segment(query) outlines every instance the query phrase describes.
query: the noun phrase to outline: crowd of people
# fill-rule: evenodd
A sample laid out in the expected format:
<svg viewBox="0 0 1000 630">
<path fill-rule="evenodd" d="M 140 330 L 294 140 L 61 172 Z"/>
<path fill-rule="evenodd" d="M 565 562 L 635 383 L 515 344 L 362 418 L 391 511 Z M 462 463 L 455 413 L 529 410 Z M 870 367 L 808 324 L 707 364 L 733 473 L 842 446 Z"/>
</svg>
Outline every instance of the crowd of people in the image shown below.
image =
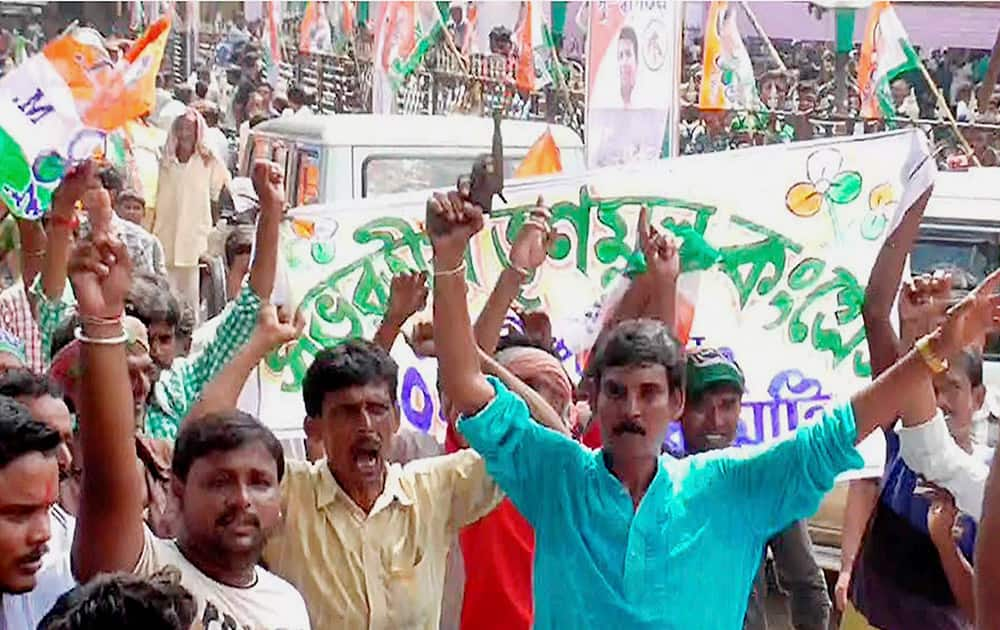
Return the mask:
<svg viewBox="0 0 1000 630">
<path fill-rule="evenodd" d="M 803 527 L 839 474 L 862 464 L 855 445 L 872 431 L 883 430 L 889 444 L 885 475 L 852 487 L 835 601 L 846 628 L 940 628 L 997 627 L 998 487 L 987 475 L 992 455 L 971 440 L 972 415 L 982 400 L 982 342 L 1000 323 L 999 272 L 955 304 L 948 276 L 919 277 L 899 287 L 927 195 L 918 200 L 878 256 L 864 307 L 875 380 L 814 424 L 766 450 L 733 451 L 746 375 L 726 353 L 705 346 L 687 353 L 674 334 L 679 255 L 676 241 L 651 227 L 644 208 L 635 232 L 645 269 L 634 275 L 595 344 L 582 385 L 575 388 L 556 357 L 545 313 L 526 314 L 523 332 L 504 325 L 523 281 L 539 272 L 554 232 L 542 200 L 519 231 L 486 308 L 471 322 L 466 296 L 465 258 L 469 240 L 483 225 L 482 209 L 471 203 L 467 186 L 428 199 L 426 223 L 433 250 L 432 272 L 396 276 L 385 318 L 373 340 L 356 339 L 318 353 L 302 384 L 308 460 L 288 458 L 264 419 L 235 409 L 245 379 L 268 352 L 297 338 L 303 322 L 267 302 L 274 289 L 278 227 L 285 208 L 283 175 L 275 164 L 257 161 L 252 176 L 260 204 L 253 261 L 228 306 L 205 347 L 190 353 L 168 277 L 129 242 L 120 201 L 91 162 L 70 173 L 58 189 L 54 211 L 44 223 L 18 222 L 26 246 L 19 250 L 32 306 L 25 328 L 4 331 L 0 355 L 0 581 L 5 629 L 123 627 L 339 628 L 636 627 L 762 627 L 762 564 L 769 546 L 793 590 L 795 627 L 826 628 L 833 608 Z M 437 358 L 448 431 L 445 447 L 401 422 L 397 396 L 398 368 L 387 349 L 433 293 L 433 320 L 406 338 L 416 352 Z M 674 418 L 681 422 L 684 447 L 663 452 L 667 427 Z M 80 226 L 66 217 L 78 201 L 87 213 Z M 898 292 L 900 336 L 889 321 Z M 26 329 L 35 331 L 38 344 L 29 360 Z M 76 308 L 61 308 L 69 294 Z"/>
<path fill-rule="evenodd" d="M 433 252 L 430 270 L 394 276 L 385 315 L 372 340 L 356 339 L 317 353 L 302 386 L 305 459 L 293 459 L 268 427 L 274 422 L 236 409 L 241 388 L 266 355 L 298 338 L 303 320 L 274 303 L 279 227 L 288 205 L 282 168 L 246 154 L 249 129 L 270 117 L 309 115 L 311 95 L 293 86 L 276 90 L 265 78 L 261 48 L 244 24 L 236 22 L 227 38 L 229 68 L 201 66 L 181 85 L 162 78 L 157 106 L 131 130 L 125 163 L 89 159 L 66 174 L 43 221 L 7 217 L 11 284 L 0 297 L 0 630 L 110 628 L 444 628 L 767 628 L 765 557 L 772 555 L 797 629 L 824 629 L 838 616 L 842 628 L 1000 628 L 1000 477 L 988 473 L 998 456 L 974 438 L 973 418 L 984 399 L 982 346 L 986 335 L 1000 329 L 1000 272 L 958 299 L 948 274 L 902 280 L 929 195 L 918 198 L 880 251 L 865 294 L 864 319 L 874 375 L 871 384 L 771 448 L 734 450 L 747 374 L 724 350 L 707 346 L 687 350 L 675 334 L 680 246 L 640 212 L 634 245 L 643 258 L 588 355 L 585 378 L 575 385 L 557 357 L 551 323 L 543 311 L 520 314 L 524 329 L 510 328 L 508 316 L 524 283 L 540 273 L 555 234 L 542 199 L 517 233 L 485 308 L 471 319 L 466 294 L 468 242 L 483 226 L 483 210 L 471 202 L 467 183 L 427 199 L 425 224 Z M 887 436 L 886 464 L 882 478 L 851 482 L 837 583 L 828 585 L 816 561 L 805 524 L 839 475 L 863 464 L 855 445 L 879 429 Z M 417 355 L 436 358 L 447 434 L 443 445 L 400 419 L 398 366 L 388 351 L 401 335 Z M 213 252 L 224 260 L 226 307 L 206 322 L 198 267 Z M 234 203 L 231 168 L 251 161 L 252 192 L 245 213 Z M 680 420 L 683 445 L 664 446 L 669 422 Z M 142 139 L 148 136 L 155 176 L 149 187 Z M 433 321 L 410 324 L 432 299 Z M 787 94 L 778 75 L 764 95 Z M 805 80 L 795 83 L 798 108 L 806 102 Z"/>
<path fill-rule="evenodd" d="M 783 143 L 832 135 L 853 135 L 880 131 L 889 128 L 916 124 L 928 134 L 940 150 L 936 151 L 941 168 L 965 168 L 973 163 L 948 123 L 946 114 L 933 89 L 938 89 L 981 166 L 1000 166 L 1000 94 L 995 77 L 988 77 L 990 51 L 955 48 L 917 51 L 935 84 L 933 88 L 918 69 L 896 76 L 891 88 L 896 120 L 864 120 L 856 80 L 860 47 L 856 45 L 847 57 L 847 100 L 843 109 L 836 107 L 835 51 L 831 42 L 775 40 L 773 52 L 760 38 L 746 37 L 762 107 L 757 111 L 707 111 L 698 109 L 698 94 L 702 72 L 701 41 L 694 36 L 684 49 L 681 92 L 683 115 L 681 126 L 682 154 L 691 154 L 765 144 Z M 783 67 L 779 69 L 776 53 Z"/>
</svg>

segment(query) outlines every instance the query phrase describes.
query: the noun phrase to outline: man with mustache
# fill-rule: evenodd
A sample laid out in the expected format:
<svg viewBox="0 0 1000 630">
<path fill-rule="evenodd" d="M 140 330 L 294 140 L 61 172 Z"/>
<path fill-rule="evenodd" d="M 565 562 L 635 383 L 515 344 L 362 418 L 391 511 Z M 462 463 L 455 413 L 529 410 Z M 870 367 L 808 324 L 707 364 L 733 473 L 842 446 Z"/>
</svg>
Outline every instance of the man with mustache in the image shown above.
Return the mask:
<svg viewBox="0 0 1000 630">
<path fill-rule="evenodd" d="M 678 458 L 730 447 L 735 443 L 739 426 L 742 400 L 745 389 L 745 380 L 742 370 L 732 358 L 713 348 L 698 348 L 687 355 L 685 406 L 680 420 L 684 445 L 670 453 Z M 768 541 L 782 586 L 790 591 L 792 623 L 797 630 L 827 630 L 831 605 L 823 573 L 816 563 L 805 519 L 799 519 Z M 765 604 L 766 578 L 763 563 L 757 573 L 743 625 L 745 629 L 767 628 Z"/>
<path fill-rule="evenodd" d="M 125 571 L 148 577 L 169 564 L 181 570 L 181 584 L 191 592 L 197 604 L 197 621 L 204 627 L 309 629 L 309 621 L 302 598 L 288 582 L 257 566 L 267 537 L 281 522 L 280 484 L 285 469 L 281 445 L 269 430 L 249 414 L 234 411 L 197 416 L 183 425 L 174 446 L 171 486 L 177 509 L 176 539 L 159 539 L 143 523 L 144 482 L 136 460 L 133 413 L 122 318 L 131 280 L 131 266 L 126 249 L 108 229 L 111 207 L 105 190 L 89 190 L 83 199 L 93 227 L 91 239 L 79 243 L 70 261 L 70 276 L 78 303 L 81 325 L 76 332 L 86 376 L 81 385 L 79 441 L 85 468 L 72 554 L 74 575 L 83 583 L 100 573 Z M 271 348 L 296 335 L 296 331 L 278 318 L 273 307 L 263 307 L 249 345 Z M 284 186 L 277 166 L 269 163 L 267 177 L 257 184 L 270 187 L 271 195 Z"/>
<path fill-rule="evenodd" d="M 934 413 L 907 393 L 928 378 L 937 357 L 950 354 L 990 329 L 1000 317 L 1000 299 L 991 296 L 1000 283 L 998 272 L 951 313 L 945 322 L 881 377 L 828 414 L 822 422 L 797 430 L 795 437 L 762 450 L 733 454 L 718 450 L 677 461 L 659 454 L 670 421 L 680 415 L 685 403 L 685 355 L 664 324 L 646 319 L 618 323 L 601 341 L 588 366 L 591 406 L 605 442 L 594 452 L 531 421 L 525 403 L 496 380 L 489 380 L 480 372 L 467 305 L 464 267 L 469 239 L 483 227 L 483 211 L 470 202 L 465 188 L 447 194 L 438 193 L 428 202 L 426 224 L 434 252 L 434 321 L 441 382 L 448 398 L 463 417 L 458 426 L 470 445 L 484 457 L 489 472 L 535 529 L 535 628 L 591 627 L 676 628 L 732 628 L 740 625 L 764 543 L 789 523 L 813 513 L 839 473 L 863 463 L 854 445 L 876 428 L 892 426 L 900 414 L 909 425 L 927 421 Z"/>
<path fill-rule="evenodd" d="M 458 530 L 490 512 L 502 498 L 499 490 L 488 475 L 481 458 L 471 449 L 440 457 L 416 460 L 402 467 L 388 461 L 392 440 L 401 422 L 397 394 L 398 366 L 383 348 L 365 340 L 352 340 L 317 354 L 303 382 L 303 396 L 310 426 L 324 446 L 325 458 L 312 464 L 288 460 L 281 492 L 288 511 L 284 530 L 269 542 L 264 557 L 270 567 L 304 592 L 313 624 L 325 627 L 389 629 L 393 628 L 436 629 L 439 625 L 447 552 Z"/>
<path fill-rule="evenodd" d="M 36 587 L 38 571 L 42 568 L 50 537 L 50 511 L 58 499 L 59 464 L 56 453 L 62 443 L 58 431 L 34 419 L 25 405 L 5 396 L 0 396 L 0 593 L 2 597 L 2 614 L 0 618 L 0 628 L 17 627 L 23 602 L 15 596 L 32 591 Z"/>
</svg>

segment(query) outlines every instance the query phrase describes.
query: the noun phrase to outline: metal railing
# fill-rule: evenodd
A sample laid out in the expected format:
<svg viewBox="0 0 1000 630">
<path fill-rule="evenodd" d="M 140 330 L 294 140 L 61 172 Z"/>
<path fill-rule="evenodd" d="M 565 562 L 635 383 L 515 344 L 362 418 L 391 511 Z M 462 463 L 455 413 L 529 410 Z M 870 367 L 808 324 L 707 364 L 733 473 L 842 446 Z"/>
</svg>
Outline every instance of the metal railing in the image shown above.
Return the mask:
<svg viewBox="0 0 1000 630">
<path fill-rule="evenodd" d="M 414 114 L 443 114 L 460 113 L 480 116 L 499 108 L 505 118 L 544 121 L 568 125 L 582 136 L 584 121 L 584 72 L 581 64 L 570 61 L 563 64 L 561 82 L 530 93 L 522 93 L 516 87 L 513 70 L 501 55 L 470 55 L 463 63 L 442 44 L 433 48 L 416 71 L 405 79 L 396 96 L 398 112 Z M 357 38 L 346 54 L 305 54 L 286 47 L 285 58 L 291 60 L 279 64 L 279 75 L 290 85 L 296 84 L 313 91 L 317 110 L 323 113 L 362 113 L 371 111 L 372 78 L 371 43 Z M 186 39 L 172 36 L 169 47 L 170 61 L 175 80 L 184 80 Z M 212 64 L 220 35 L 203 32 L 199 43 L 198 60 Z"/>
<path fill-rule="evenodd" d="M 687 105 L 682 107 L 680 142 L 680 153 L 684 155 L 763 145 L 877 132 L 888 129 L 914 127 L 924 132 L 931 144 L 933 153 L 940 167 L 946 169 L 973 165 L 971 158 L 967 158 L 952 126 L 943 120 L 898 118 L 884 120 L 824 113 L 817 114 L 780 110 L 747 111 L 737 110 L 710 111 Z M 958 128 L 977 152 L 984 166 L 1000 166 L 1000 124 L 986 123 L 958 123 Z"/>
</svg>

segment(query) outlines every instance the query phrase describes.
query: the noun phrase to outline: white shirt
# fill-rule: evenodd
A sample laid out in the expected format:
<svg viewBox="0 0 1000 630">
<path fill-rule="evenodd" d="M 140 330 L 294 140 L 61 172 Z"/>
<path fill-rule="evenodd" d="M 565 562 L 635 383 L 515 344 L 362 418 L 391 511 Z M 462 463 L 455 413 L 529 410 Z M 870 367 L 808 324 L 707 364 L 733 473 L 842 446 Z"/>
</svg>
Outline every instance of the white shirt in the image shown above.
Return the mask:
<svg viewBox="0 0 1000 630">
<path fill-rule="evenodd" d="M 942 412 L 939 410 L 933 419 L 916 427 L 897 427 L 900 444 L 900 452 L 907 466 L 930 482 L 947 490 L 953 495 L 957 508 L 978 522 L 981 517 L 985 483 L 989 470 L 988 464 L 983 461 L 984 453 L 970 454 L 959 447 L 949 432 Z"/>
<path fill-rule="evenodd" d="M 218 582 L 205 575 L 185 558 L 174 541 L 157 538 L 147 527 L 145 531 L 144 548 L 134 571 L 136 575 L 149 576 L 167 565 L 176 567 L 181 572 L 181 584 L 191 592 L 197 602 L 196 628 L 261 628 L 289 630 L 309 630 L 310 624 L 303 597 L 288 582 L 259 567 L 255 568 L 256 580 L 253 585 L 245 588 L 232 587 Z"/>
<path fill-rule="evenodd" d="M 224 133 L 219 129 L 215 127 L 209 127 L 206 132 L 205 139 L 205 143 L 222 164 L 228 168 L 230 161 L 230 153 L 229 142 Z"/>
<path fill-rule="evenodd" d="M 51 537 L 48 543 L 48 550 L 43 559 L 42 568 L 37 575 L 36 587 L 30 592 L 18 595 L 2 595 L 2 617 L 0 617 L 0 629 L 9 630 L 34 629 L 60 596 L 76 586 L 71 570 L 70 553 L 75 527 L 75 519 L 56 504 L 50 511 L 50 523 Z"/>
</svg>

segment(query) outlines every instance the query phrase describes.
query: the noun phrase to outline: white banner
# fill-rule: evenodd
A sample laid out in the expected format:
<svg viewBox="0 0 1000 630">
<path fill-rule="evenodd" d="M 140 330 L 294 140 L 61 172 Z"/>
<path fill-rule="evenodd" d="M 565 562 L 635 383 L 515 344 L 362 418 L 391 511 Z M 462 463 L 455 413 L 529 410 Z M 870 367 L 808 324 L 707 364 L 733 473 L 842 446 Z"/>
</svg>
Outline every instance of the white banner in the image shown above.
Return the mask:
<svg viewBox="0 0 1000 630">
<path fill-rule="evenodd" d="M 517 299 L 522 309 L 541 308 L 550 314 L 559 351 L 573 376 L 580 375 L 580 332 L 620 273 L 633 250 L 638 209 L 647 204 L 654 224 L 682 238 L 679 335 L 692 346 L 705 344 L 729 351 L 748 376 L 738 444 L 754 444 L 782 439 L 803 424 L 814 422 L 835 397 L 847 397 L 871 378 L 861 313 L 864 289 L 881 244 L 905 210 L 932 183 L 936 168 L 922 133 L 910 130 L 856 139 L 819 141 L 677 158 L 639 166 L 602 169 L 582 175 L 516 181 L 504 191 L 511 204 L 495 210 L 469 250 L 468 271 L 470 310 L 477 313 L 507 262 L 506 252 L 539 193 L 552 208 L 553 224 L 559 235 L 550 257 Z M 302 339 L 267 358 L 259 374 L 259 400 L 244 399 L 244 406 L 277 430 L 299 430 L 304 413 L 300 385 L 314 353 L 351 336 L 372 337 L 387 304 L 390 277 L 402 269 L 429 269 L 431 249 L 421 228 L 427 192 L 378 200 L 296 209 L 300 229 L 286 225 L 282 246 L 284 267 L 278 275 L 282 302 L 300 304 L 308 322 Z M 393 351 L 400 365 L 400 404 L 405 420 L 440 437 L 444 428 L 437 405 L 435 360 L 417 358 L 402 339 Z M 868 460 L 879 467 L 882 449 L 876 444 Z M 429 311 L 414 318 L 428 320 Z"/>
<path fill-rule="evenodd" d="M 676 129 L 678 81 L 682 2 L 594 2 L 590 6 L 587 59 L 587 113 L 586 138 L 588 165 L 598 167 L 657 159 L 662 155 L 676 155 L 676 140 L 664 138 L 668 131 Z"/>
</svg>

